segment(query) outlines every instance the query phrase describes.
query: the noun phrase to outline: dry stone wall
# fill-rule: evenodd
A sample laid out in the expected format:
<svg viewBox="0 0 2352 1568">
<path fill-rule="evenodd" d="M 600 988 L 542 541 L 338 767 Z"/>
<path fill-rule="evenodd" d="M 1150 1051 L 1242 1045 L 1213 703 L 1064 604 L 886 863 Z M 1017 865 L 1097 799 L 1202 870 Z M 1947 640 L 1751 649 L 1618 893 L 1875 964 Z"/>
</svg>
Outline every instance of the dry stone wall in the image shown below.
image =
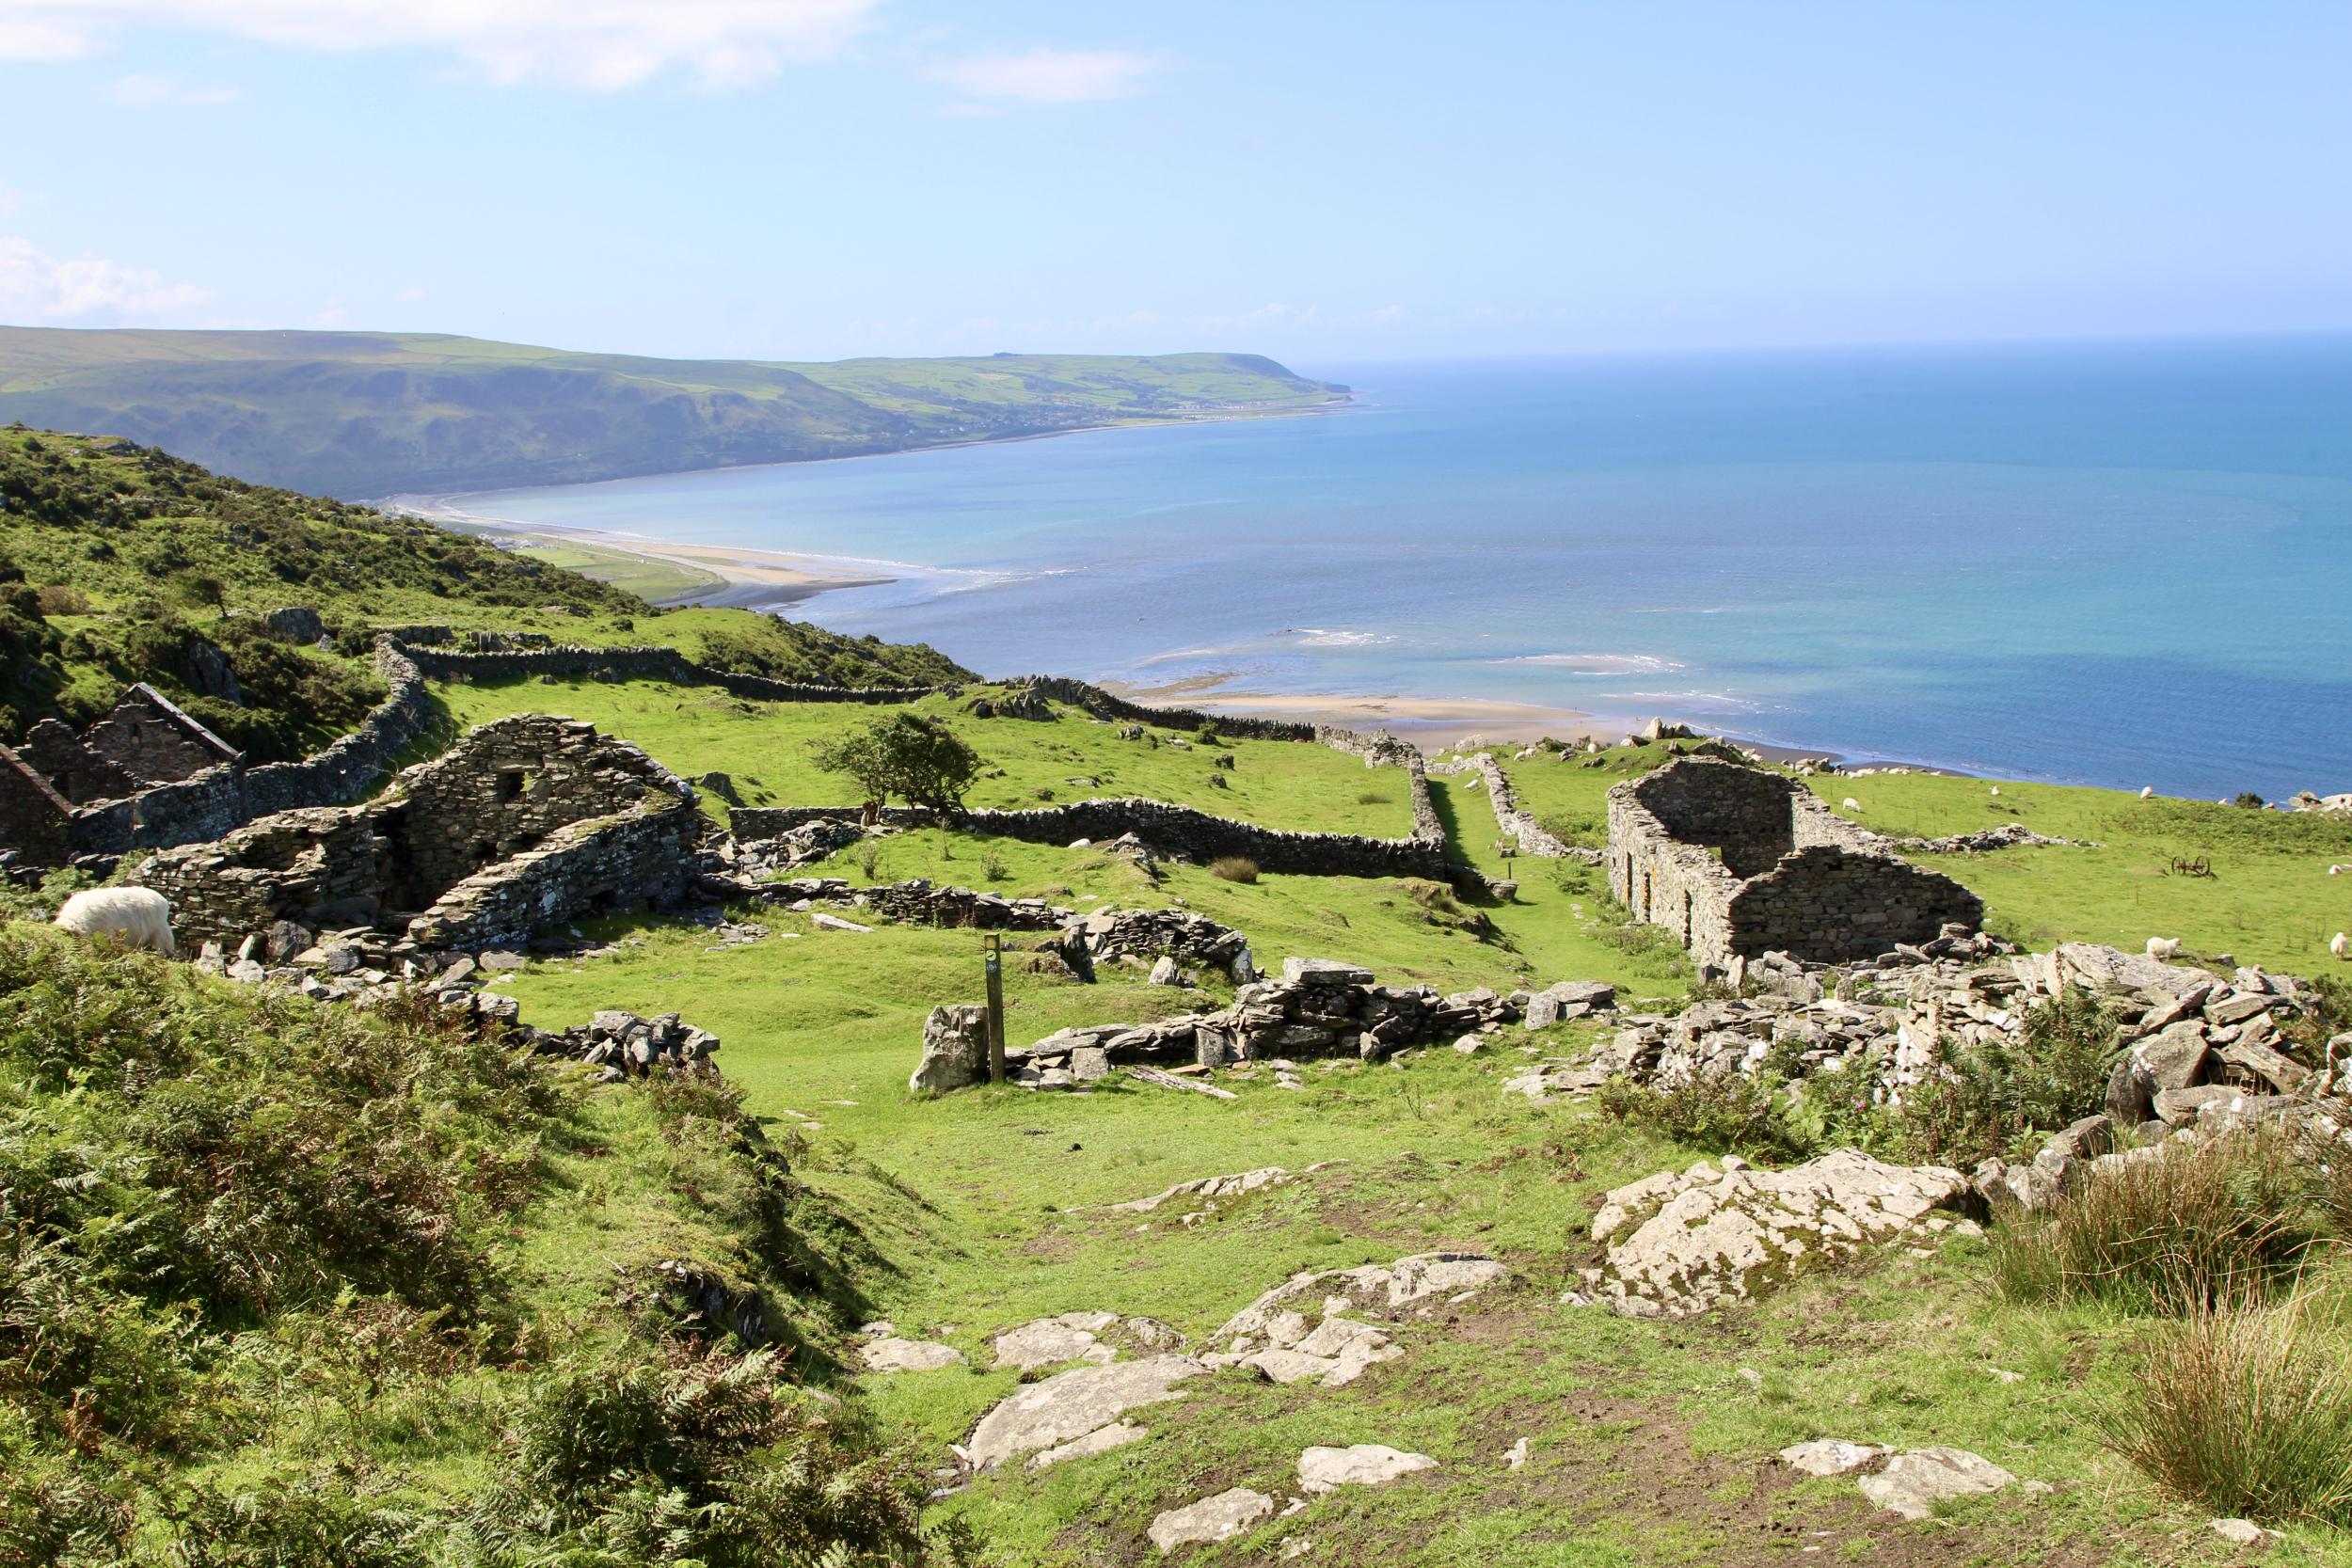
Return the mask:
<svg viewBox="0 0 2352 1568">
<path fill-rule="evenodd" d="M 1435 836 L 1383 839 L 1353 834 L 1296 832 L 1215 816 L 1185 806 L 1141 798 L 1095 800 L 1013 811 L 983 809 L 963 813 L 955 820 L 977 833 L 1043 844 L 1068 844 L 1083 839 L 1100 843 L 1132 833 L 1157 850 L 1201 862 L 1230 855 L 1250 858 L 1264 871 L 1306 875 L 1412 876 L 1445 880 L 1456 873 L 1447 861 L 1441 829 Z M 813 821 L 856 816 L 854 807 L 742 808 L 731 814 L 733 829 L 741 839 L 771 839 Z M 896 826 L 933 826 L 935 815 L 922 808 L 886 807 L 882 820 Z"/>
<path fill-rule="evenodd" d="M 740 697 L 768 701 L 892 704 L 914 701 L 947 689 L 940 687 L 851 688 L 786 681 L 720 670 L 691 660 L 675 648 L 561 645 L 549 648 L 472 653 L 414 647 L 405 651 L 429 678 L 496 682 L 539 675 L 583 675 L 610 679 L 644 678 L 678 684 L 716 686 Z"/>
</svg>

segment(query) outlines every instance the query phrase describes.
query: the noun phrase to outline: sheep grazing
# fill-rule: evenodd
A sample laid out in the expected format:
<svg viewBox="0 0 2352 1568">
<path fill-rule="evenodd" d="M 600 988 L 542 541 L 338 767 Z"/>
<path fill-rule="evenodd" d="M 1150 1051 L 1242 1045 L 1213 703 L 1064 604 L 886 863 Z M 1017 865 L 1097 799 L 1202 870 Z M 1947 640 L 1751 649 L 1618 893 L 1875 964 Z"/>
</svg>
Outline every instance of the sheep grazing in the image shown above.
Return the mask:
<svg viewBox="0 0 2352 1568">
<path fill-rule="evenodd" d="M 1860 812 L 1862 808 L 1860 802 L 1852 797 L 1848 797 L 1843 800 L 1842 804 L 1843 809 L 1853 812 Z"/>
<path fill-rule="evenodd" d="M 175 951 L 170 905 L 162 894 L 147 888 L 96 888 L 76 893 L 68 898 L 54 921 L 55 926 L 86 936 L 118 936 L 129 946 L 170 957 Z"/>
<path fill-rule="evenodd" d="M 2150 958 L 2168 961 L 2176 956 L 2181 944 L 2181 939 L 2151 936 L 2145 943 L 2145 953 Z"/>
<path fill-rule="evenodd" d="M 1990 787 L 1990 796 L 1996 797 L 2000 796 L 2001 792 L 1999 786 L 1995 785 Z"/>
<path fill-rule="evenodd" d="M 2139 798 L 2144 800 L 2153 798 L 2154 792 L 2152 785 L 2144 785 L 2139 792 Z"/>
<path fill-rule="evenodd" d="M 2352 956 L 2352 938 L 2343 931 L 2338 931 L 2331 940 L 2328 945 L 2330 953 L 2338 959 L 2344 959 Z"/>
</svg>

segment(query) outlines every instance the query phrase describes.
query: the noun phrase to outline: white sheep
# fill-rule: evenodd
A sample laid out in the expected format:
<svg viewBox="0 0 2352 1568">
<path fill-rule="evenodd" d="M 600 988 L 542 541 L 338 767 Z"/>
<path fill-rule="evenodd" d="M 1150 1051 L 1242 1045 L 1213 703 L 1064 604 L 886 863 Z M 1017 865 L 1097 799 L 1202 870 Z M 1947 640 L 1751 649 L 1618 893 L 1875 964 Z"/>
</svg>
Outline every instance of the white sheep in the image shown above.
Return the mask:
<svg viewBox="0 0 2352 1568">
<path fill-rule="evenodd" d="M 2181 938 L 2164 938 L 2152 936 L 2145 942 L 2145 952 L 2148 957 L 2158 959 L 2169 959 L 2177 956 L 2181 943 Z"/>
<path fill-rule="evenodd" d="M 131 946 L 171 957 L 175 950 L 170 904 L 162 894 L 145 887 L 87 889 L 69 897 L 55 919 L 56 926 L 85 936 L 116 935 Z"/>
<path fill-rule="evenodd" d="M 2000 796 L 2001 791 L 1998 785 L 1992 785 L 1990 791 L 1991 796 L 1995 797 Z"/>
<path fill-rule="evenodd" d="M 2344 959 L 2352 956 L 2352 938 L 2343 931 L 2338 931 L 2331 940 L 2328 945 L 2330 953 L 2338 959 Z"/>
<path fill-rule="evenodd" d="M 1859 801 L 1851 797 L 1848 797 L 1843 800 L 1842 804 L 1843 809 L 1852 812 L 1859 812 L 1863 809 Z"/>
<path fill-rule="evenodd" d="M 2139 792 L 2139 798 L 2145 800 L 2153 798 L 2154 792 L 2152 785 L 2144 785 Z"/>
</svg>

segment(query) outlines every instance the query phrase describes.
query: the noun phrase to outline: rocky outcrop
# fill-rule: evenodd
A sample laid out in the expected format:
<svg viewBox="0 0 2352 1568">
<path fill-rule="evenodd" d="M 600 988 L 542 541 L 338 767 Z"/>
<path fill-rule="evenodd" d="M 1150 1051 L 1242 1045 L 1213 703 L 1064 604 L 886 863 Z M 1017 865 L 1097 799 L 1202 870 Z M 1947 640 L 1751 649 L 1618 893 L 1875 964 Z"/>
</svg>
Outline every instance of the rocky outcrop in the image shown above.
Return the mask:
<svg viewBox="0 0 2352 1568">
<path fill-rule="evenodd" d="M 1302 1452 L 1296 1468 L 1300 1489 L 1311 1495 L 1331 1492 L 1346 1485 L 1382 1486 L 1410 1473 L 1439 1468 L 1438 1462 L 1429 1456 L 1402 1450 L 1385 1445 L 1359 1444 L 1343 1448 L 1310 1447 Z"/>
<path fill-rule="evenodd" d="M 1201 1357 L 1209 1366 L 1247 1366 L 1272 1382 L 1286 1384 L 1311 1380 L 1327 1387 L 1346 1385 L 1374 1366 L 1401 1354 L 1389 1331 L 1402 1318 L 1426 1315 L 1437 1303 L 1458 1304 L 1508 1277 L 1508 1268 L 1497 1259 L 1475 1254 L 1436 1253 L 1402 1257 L 1391 1264 L 1298 1274 L 1265 1292 L 1221 1325 L 1210 1338 L 1220 1349 Z"/>
<path fill-rule="evenodd" d="M 974 1470 L 986 1471 L 1013 1457 L 1067 1445 L 1114 1425 L 1126 1411 L 1183 1397 L 1179 1385 L 1208 1370 L 1202 1363 L 1184 1355 L 1167 1354 L 1133 1361 L 1081 1367 L 1020 1388 L 983 1417 L 963 1447 Z"/>
<path fill-rule="evenodd" d="M 1584 1297 L 1627 1316 L 1684 1316 L 1761 1293 L 1786 1279 L 1912 1231 L 1949 1228 L 1955 1221 L 1935 1212 L 1959 1207 L 1970 1197 L 1967 1178 L 1946 1166 L 1893 1166 L 1849 1148 L 1783 1170 L 1760 1170 L 1733 1156 L 1651 1177 L 1609 1193 L 1591 1226 L 1591 1237 L 1605 1248 L 1602 1265 L 1584 1271 Z"/>
</svg>

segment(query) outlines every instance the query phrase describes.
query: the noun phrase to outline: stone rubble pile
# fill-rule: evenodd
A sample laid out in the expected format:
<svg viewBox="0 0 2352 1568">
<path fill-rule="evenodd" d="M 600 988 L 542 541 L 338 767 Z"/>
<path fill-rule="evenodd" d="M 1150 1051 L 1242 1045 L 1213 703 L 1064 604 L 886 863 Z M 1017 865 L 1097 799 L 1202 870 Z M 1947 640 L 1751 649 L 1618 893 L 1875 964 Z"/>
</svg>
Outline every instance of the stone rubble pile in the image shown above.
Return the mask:
<svg viewBox="0 0 2352 1568">
<path fill-rule="evenodd" d="M 2019 822 L 1942 838 L 1909 837 L 1892 840 L 1896 847 L 1909 853 L 1955 854 L 1979 853 L 2024 847 L 2099 847 L 2094 842 L 2044 835 L 2030 831 Z"/>
<path fill-rule="evenodd" d="M 428 948 L 367 927 L 320 933 L 295 922 L 282 921 L 246 939 L 230 958 L 217 942 L 204 942 L 191 968 L 238 983 L 271 987 L 321 1003 L 377 1007 L 421 993 L 445 1011 L 469 1015 L 485 1026 L 516 1030 L 537 1053 L 563 1056 L 598 1069 L 606 1083 L 664 1071 L 716 1069 L 708 1060 L 720 1046 L 719 1037 L 667 1012 L 648 1020 L 616 1008 L 597 1012 L 588 1024 L 552 1032 L 519 1025 L 517 1000 L 485 988 L 500 974 L 522 968 L 528 960 L 509 949 L 490 949 L 478 954 Z M 535 953 L 580 958 L 615 954 L 624 948 L 581 938 L 544 937 L 526 944 Z M 729 924 L 713 910 L 694 911 L 730 945 L 749 943 L 767 934 L 762 927 Z"/>
<path fill-rule="evenodd" d="M 1783 1465 L 1816 1477 L 1859 1474 L 1858 1488 L 1873 1505 L 1909 1520 L 1929 1518 L 1937 1500 L 1984 1495 L 2013 1486 L 2045 1493 L 2053 1489 L 2045 1483 L 2020 1481 L 2014 1474 L 1974 1452 L 1944 1446 L 1900 1451 L 1889 1448 L 1828 1438 L 1795 1445 L 1778 1452 Z"/>
<path fill-rule="evenodd" d="M 1327 959 L 1287 958 L 1281 976 L 1242 986 L 1232 1007 L 1138 1024 L 1110 1023 L 1068 1029 L 1006 1053 L 1016 1083 L 1038 1088 L 1065 1088 L 1091 1083 L 1128 1064 L 1175 1062 L 1202 1069 L 1263 1061 L 1288 1077 L 1292 1059 L 1346 1055 L 1375 1062 L 1409 1047 L 1447 1042 L 1532 1016 L 1554 1021 L 1614 1007 L 1613 987 L 1572 981 L 1537 992 L 1498 993 L 1487 987 L 1444 995 L 1426 986 L 1383 987 L 1369 970 Z M 927 1028 L 923 1060 L 914 1076 L 918 1089 L 959 1087 L 973 1082 L 961 1037 Z"/>
</svg>

